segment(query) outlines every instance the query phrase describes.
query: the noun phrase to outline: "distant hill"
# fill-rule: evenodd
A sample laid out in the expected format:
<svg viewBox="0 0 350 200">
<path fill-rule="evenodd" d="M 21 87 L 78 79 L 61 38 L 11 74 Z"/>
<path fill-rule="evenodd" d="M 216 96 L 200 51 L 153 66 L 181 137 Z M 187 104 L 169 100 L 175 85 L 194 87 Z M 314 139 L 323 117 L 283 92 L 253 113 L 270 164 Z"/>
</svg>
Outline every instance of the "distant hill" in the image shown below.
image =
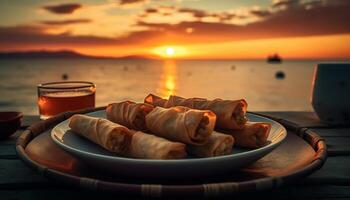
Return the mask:
<svg viewBox="0 0 350 200">
<path fill-rule="evenodd" d="M 1 58 L 6 59 L 21 59 L 26 58 L 24 59 L 31 58 L 61 58 L 59 59 L 68 58 L 101 58 L 99 57 L 89 56 L 72 51 L 68 50 L 52 51 L 41 50 L 39 51 L 29 51 L 9 52 L 0 52 L 0 60 Z"/>
<path fill-rule="evenodd" d="M 121 57 L 112 57 L 94 56 L 86 55 L 69 50 L 51 51 L 43 50 L 39 50 L 41 51 L 29 51 L 7 52 L 0 52 L 0 59 L 157 59 L 157 57 L 151 56 L 133 55 Z"/>
<path fill-rule="evenodd" d="M 153 60 L 157 60 L 161 59 L 160 57 L 152 55 L 128 55 L 130 56 L 115 57 L 117 59 L 131 59 L 129 60 L 136 59 L 142 59 Z"/>
</svg>

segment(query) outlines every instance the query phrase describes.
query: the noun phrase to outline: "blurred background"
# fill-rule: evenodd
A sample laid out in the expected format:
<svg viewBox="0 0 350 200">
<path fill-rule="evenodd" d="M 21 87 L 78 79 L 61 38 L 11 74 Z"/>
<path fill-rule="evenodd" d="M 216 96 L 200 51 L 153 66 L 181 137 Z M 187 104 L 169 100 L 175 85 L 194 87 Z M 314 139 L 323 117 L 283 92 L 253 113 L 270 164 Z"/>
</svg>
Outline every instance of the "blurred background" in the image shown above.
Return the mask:
<svg viewBox="0 0 350 200">
<path fill-rule="evenodd" d="M 66 80 L 82 80 L 97 83 L 96 105 L 101 106 L 113 102 L 124 100 L 142 101 L 148 93 L 154 93 L 164 97 L 174 94 L 186 97 L 220 98 L 229 99 L 245 98 L 248 102 L 248 109 L 253 111 L 276 110 L 311 111 L 310 97 L 313 68 L 317 63 L 350 61 L 350 1 L 346 0 L 171 0 L 79 0 L 72 1 L 16 0 L 2 0 L 0 8 L 0 93 L 0 111 L 17 110 L 29 114 L 37 114 L 37 84 L 47 82 Z"/>
</svg>

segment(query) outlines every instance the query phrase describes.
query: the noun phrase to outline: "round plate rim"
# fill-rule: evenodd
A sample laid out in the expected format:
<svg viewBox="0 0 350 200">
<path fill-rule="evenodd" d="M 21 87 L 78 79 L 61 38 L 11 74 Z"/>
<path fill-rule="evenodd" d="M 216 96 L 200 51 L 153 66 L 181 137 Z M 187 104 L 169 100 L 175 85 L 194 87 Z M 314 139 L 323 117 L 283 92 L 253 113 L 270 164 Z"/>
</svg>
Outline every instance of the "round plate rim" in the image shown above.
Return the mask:
<svg viewBox="0 0 350 200">
<path fill-rule="evenodd" d="M 62 148 L 67 151 L 71 151 L 76 153 L 83 154 L 94 157 L 105 159 L 109 159 L 114 161 L 123 162 L 145 163 L 149 164 L 164 163 L 162 164 L 181 163 L 201 162 L 214 161 L 218 161 L 233 158 L 243 157 L 256 152 L 266 150 L 273 149 L 280 145 L 285 139 L 287 135 L 287 131 L 285 127 L 278 122 L 274 120 L 258 115 L 251 113 L 246 113 L 249 117 L 249 115 L 264 119 L 265 120 L 270 121 L 276 124 L 280 127 L 280 135 L 278 141 L 256 149 L 252 149 L 248 151 L 234 154 L 220 156 L 201 158 L 179 159 L 169 159 L 165 160 L 157 159 L 144 159 L 134 158 L 122 157 L 117 155 L 113 156 L 98 154 L 84 151 L 70 146 L 60 141 L 55 134 L 55 131 L 61 124 L 66 123 L 67 119 L 59 123 L 52 129 L 50 134 L 52 139 L 56 144 Z M 84 114 L 86 115 L 90 115 L 93 113 L 102 112 L 106 112 L 103 110 L 98 110 L 100 111 L 95 111 Z"/>
</svg>

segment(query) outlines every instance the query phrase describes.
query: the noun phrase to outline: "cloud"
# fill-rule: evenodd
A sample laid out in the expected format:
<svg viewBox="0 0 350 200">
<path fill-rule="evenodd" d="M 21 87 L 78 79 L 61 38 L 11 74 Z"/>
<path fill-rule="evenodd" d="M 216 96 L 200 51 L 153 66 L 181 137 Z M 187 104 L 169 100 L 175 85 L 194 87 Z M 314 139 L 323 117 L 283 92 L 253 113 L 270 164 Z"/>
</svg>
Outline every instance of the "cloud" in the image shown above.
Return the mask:
<svg viewBox="0 0 350 200">
<path fill-rule="evenodd" d="M 154 16 L 159 17 L 155 19 L 160 19 L 160 21 L 164 22 L 164 18 L 161 17 L 163 16 L 173 16 L 177 18 L 179 23 L 181 20 L 192 21 L 210 21 L 225 22 L 229 21 L 237 16 L 235 13 L 229 12 L 211 12 L 204 10 L 200 9 L 188 8 L 185 7 L 179 8 L 172 6 L 157 6 L 159 7 L 154 7 L 145 9 L 144 12 L 139 15 L 139 17 L 143 19 L 143 21 L 154 21 L 155 20 Z M 168 19 L 172 21 L 169 23 L 173 23 L 175 21 L 172 19 Z M 151 19 L 149 20 L 146 18 L 151 17 Z"/>
<path fill-rule="evenodd" d="M 158 15 L 159 17 L 164 16 L 173 16 L 171 15 L 175 14 L 176 8 L 173 6 L 156 6 L 158 7 L 153 7 L 147 8 L 141 13 L 138 15 L 140 19 L 141 18 L 146 18 L 153 15 Z"/>
<path fill-rule="evenodd" d="M 256 16 L 261 17 L 266 17 L 271 15 L 272 13 L 270 11 L 266 10 L 257 9 L 253 9 L 249 11 L 251 12 L 250 13 Z"/>
<path fill-rule="evenodd" d="M 177 10 L 179 11 L 177 12 L 189 13 L 193 15 L 193 16 L 197 18 L 201 18 L 209 16 L 210 16 L 212 15 L 207 12 L 203 10 L 188 8 L 181 8 Z"/>
<path fill-rule="evenodd" d="M 315 6 L 310 9 L 306 9 L 304 3 L 297 7 L 272 13 L 272 12 L 261 10 L 251 10 L 256 15 L 269 16 L 263 20 L 262 20 L 247 24 L 243 26 L 232 24 L 219 22 L 215 23 L 195 21 L 189 22 L 182 22 L 174 25 L 163 23 L 150 23 L 138 22 L 139 26 L 147 27 L 153 30 L 163 30 L 169 34 L 177 36 L 176 38 L 180 41 L 187 42 L 201 42 L 230 41 L 255 39 L 276 38 L 309 36 L 337 34 L 350 34 L 350 26 L 349 22 L 350 18 L 350 2 L 347 4 L 342 4 L 341 6 L 337 4 L 331 4 Z M 191 27 L 191 34 L 186 34 L 186 29 Z M 186 12 L 198 12 L 187 9 Z"/>
<path fill-rule="evenodd" d="M 316 6 L 321 6 L 322 5 L 322 1 L 316 0 L 314 1 L 304 2 L 303 5 L 306 9 L 308 9 L 312 8 Z"/>
<path fill-rule="evenodd" d="M 69 19 L 67 20 L 48 20 L 40 21 L 41 24 L 48 25 L 68 25 L 73 24 L 86 23 L 90 23 L 93 21 L 89 19 Z"/>
<path fill-rule="evenodd" d="M 177 10 L 177 11 L 181 13 L 189 13 L 193 15 L 193 17 L 200 19 L 207 17 L 215 18 L 219 21 L 223 22 L 224 21 L 228 21 L 236 17 L 236 15 L 235 13 L 223 12 L 208 12 L 204 10 L 188 8 L 181 8 Z"/>
<path fill-rule="evenodd" d="M 48 34 L 48 27 L 44 26 L 14 26 L 12 27 L 0 27 L 0 44 L 1 42 L 0 50 L 11 49 L 30 48 L 34 47 L 38 49 L 47 48 L 71 48 L 73 49 L 77 47 L 93 47 L 125 45 L 136 45 L 141 43 L 146 44 L 145 39 L 149 40 L 158 36 L 158 33 L 151 31 L 142 31 L 134 32 L 127 36 L 121 37 L 104 37 L 88 35 L 72 35 L 68 32 L 60 34 Z"/>
<path fill-rule="evenodd" d="M 319 6 L 335 6 L 348 5 L 350 1 L 346 0 L 274 0 L 272 3 L 271 7 L 273 8 L 282 9 L 296 9 L 302 7 L 308 9 Z"/>
<path fill-rule="evenodd" d="M 290 7 L 297 6 L 300 4 L 300 0 L 274 0 L 272 4 L 272 7 L 276 8 L 283 7 L 288 7 L 286 8 Z"/>
<path fill-rule="evenodd" d="M 104 46 L 115 47 L 123 45 L 135 46 L 146 45 L 152 46 L 172 43 L 176 44 L 203 43 L 212 43 L 230 41 L 236 41 L 293 37 L 316 36 L 338 34 L 350 34 L 350 26 L 349 22 L 350 16 L 350 2 L 346 4 L 317 4 L 310 8 L 306 9 L 305 4 L 301 4 L 293 9 L 279 10 L 275 12 L 270 12 L 269 16 L 261 20 L 246 24 L 244 26 L 220 21 L 214 22 L 201 21 L 197 20 L 189 21 L 181 21 L 175 24 L 167 23 L 158 23 L 146 22 L 141 19 L 134 25 L 137 29 L 122 36 L 105 37 L 101 36 L 71 34 L 67 32 L 64 34 L 52 34 L 55 26 L 42 25 L 40 26 L 28 26 L 0 27 L 0 49 L 12 48 L 31 47 L 43 48 L 50 47 L 58 47 L 73 48 L 78 46 L 99 47 Z M 218 14 L 222 17 L 224 13 L 206 13 L 198 16 L 209 15 L 219 18 L 213 14 Z M 183 12 L 200 13 L 195 10 L 183 10 Z M 231 17 L 235 17 L 233 12 Z"/>
<path fill-rule="evenodd" d="M 146 10 L 145 8 L 145 13 L 157 13 L 158 11 L 158 9 L 154 8 L 147 8 Z"/>
<path fill-rule="evenodd" d="M 138 3 L 146 1 L 144 0 L 120 0 L 120 4 L 122 5 L 129 4 Z"/>
<path fill-rule="evenodd" d="M 138 4 L 141 4 L 147 1 L 145 0 L 119 0 L 119 4 L 122 5 Z"/>
<path fill-rule="evenodd" d="M 222 13 L 217 16 L 221 22 L 226 21 L 230 21 L 232 19 L 237 17 L 238 16 L 234 13 L 229 13 L 225 12 L 223 13 Z"/>
<path fill-rule="evenodd" d="M 55 5 L 45 6 L 42 8 L 52 13 L 57 14 L 70 14 L 77 10 L 78 9 L 82 7 L 82 5 L 80 4 L 73 3 L 69 4 L 63 4 Z"/>
</svg>

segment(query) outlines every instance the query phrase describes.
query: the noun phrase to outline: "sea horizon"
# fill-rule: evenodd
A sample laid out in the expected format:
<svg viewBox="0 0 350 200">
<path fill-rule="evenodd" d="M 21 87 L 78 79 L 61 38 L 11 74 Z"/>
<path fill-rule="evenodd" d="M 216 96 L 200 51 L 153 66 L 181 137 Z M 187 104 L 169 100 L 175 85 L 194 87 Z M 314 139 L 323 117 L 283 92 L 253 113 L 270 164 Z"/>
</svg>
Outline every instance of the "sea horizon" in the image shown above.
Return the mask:
<svg viewBox="0 0 350 200">
<path fill-rule="evenodd" d="M 114 59 L 137 60 L 139 59 L 144 60 L 157 60 L 162 61 L 166 60 L 185 61 L 256 61 L 267 60 L 269 56 L 273 55 L 277 55 L 281 57 L 282 62 L 287 60 L 290 61 L 329 61 L 342 62 L 340 61 L 349 62 L 350 58 L 328 57 L 330 58 L 316 58 L 288 57 L 284 57 L 276 53 L 272 53 L 265 56 L 267 57 L 251 58 L 200 58 L 196 57 L 192 58 L 180 57 L 165 57 L 149 54 L 133 54 L 120 56 L 98 55 L 86 54 L 76 51 L 68 49 L 52 50 L 42 49 L 37 50 L 33 50 L 13 51 L 0 51 L 0 59 L 108 59 Z"/>
</svg>

